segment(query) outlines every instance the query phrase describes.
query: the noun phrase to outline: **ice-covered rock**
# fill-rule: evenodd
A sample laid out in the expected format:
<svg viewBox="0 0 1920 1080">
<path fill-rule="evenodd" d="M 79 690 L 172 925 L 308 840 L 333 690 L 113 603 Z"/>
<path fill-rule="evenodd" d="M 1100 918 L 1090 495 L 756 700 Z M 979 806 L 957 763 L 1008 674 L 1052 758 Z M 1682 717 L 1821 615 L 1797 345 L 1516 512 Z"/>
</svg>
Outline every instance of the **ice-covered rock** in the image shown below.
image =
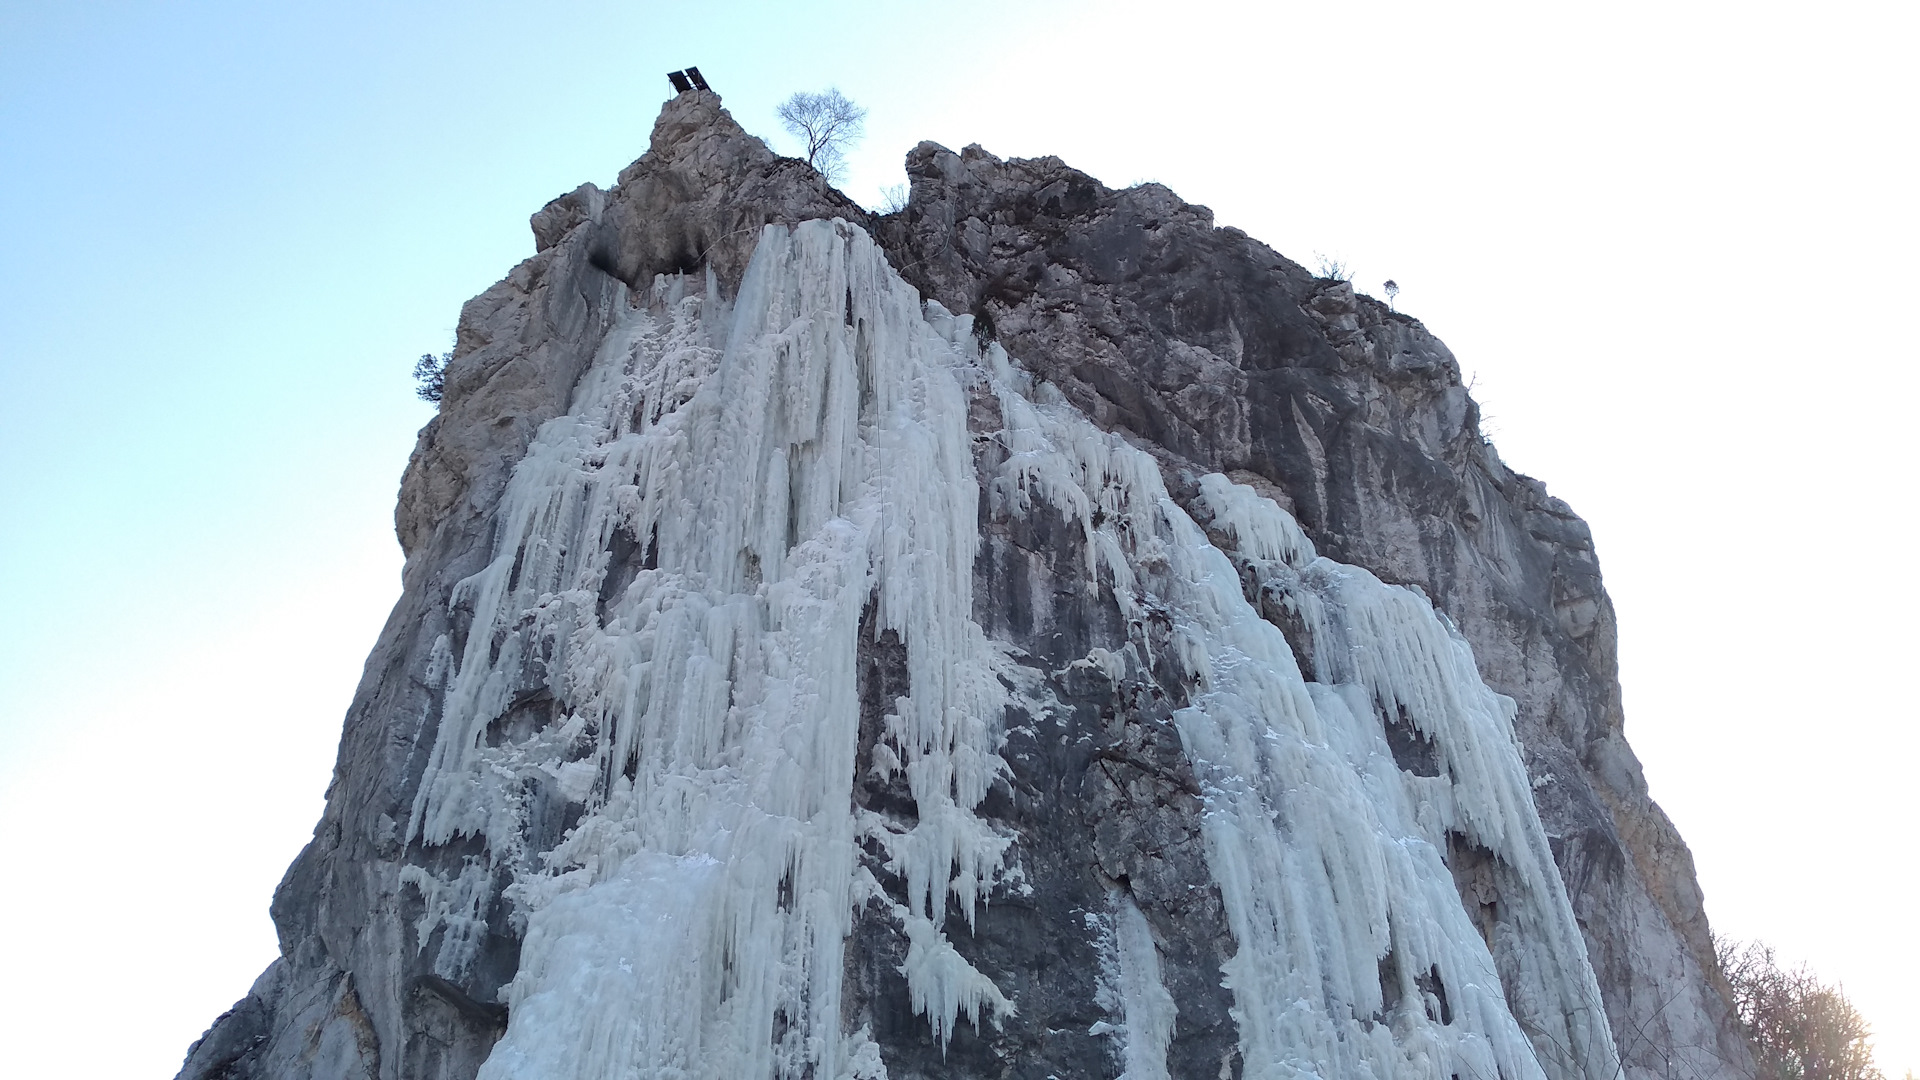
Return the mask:
<svg viewBox="0 0 1920 1080">
<path fill-rule="evenodd" d="M 284 955 L 190 1053 L 185 1078 L 878 1077 L 1583 1077 L 1739 1074 L 1685 848 L 1649 799 L 1621 735 L 1611 618 L 1585 529 L 1564 505 L 1498 463 L 1446 350 L 1417 324 L 1302 270 L 1155 185 L 1114 192 L 1061 164 L 917 147 L 908 209 L 877 219 L 737 127 L 710 93 L 670 101 L 645 155 L 607 193 L 586 185 L 533 216 L 537 253 L 464 310 L 440 416 L 422 432 L 397 510 L 407 581 L 350 711 L 326 815 L 273 901 Z"/>
</svg>

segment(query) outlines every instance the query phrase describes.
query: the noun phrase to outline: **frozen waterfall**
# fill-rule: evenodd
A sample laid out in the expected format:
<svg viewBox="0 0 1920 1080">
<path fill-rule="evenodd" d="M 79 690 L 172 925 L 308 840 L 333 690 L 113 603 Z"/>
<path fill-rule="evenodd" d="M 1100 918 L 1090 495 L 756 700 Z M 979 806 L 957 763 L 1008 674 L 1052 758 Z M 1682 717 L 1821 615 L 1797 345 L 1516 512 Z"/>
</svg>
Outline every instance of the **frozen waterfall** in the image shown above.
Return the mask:
<svg viewBox="0 0 1920 1080">
<path fill-rule="evenodd" d="M 1088 579 L 1108 582 L 1126 615 L 1163 612 L 1192 698 L 1173 718 L 1204 797 L 1206 853 L 1238 950 L 1220 975 L 1233 994 L 1246 1077 L 1612 1078 L 1617 1067 L 1596 984 L 1533 804 L 1512 731 L 1513 704 L 1485 688 L 1465 642 L 1422 596 L 1321 556 L 1277 504 L 1214 474 L 1184 508 L 1169 495 L 1155 460 L 1089 420 L 899 278 L 865 233 L 842 220 L 768 226 L 730 305 L 709 280 L 662 276 L 607 337 L 565 415 L 545 424 L 508 483 L 491 563 L 454 592 L 464 631 L 435 647 L 446 701 L 406 838 L 438 846 L 466 838 L 476 851 L 458 876 L 408 869 L 427 906 L 416 931 L 454 941 L 478 924 L 494 869 L 509 866 L 525 938 L 507 1026 L 481 1077 L 884 1077 L 876 1044 L 841 1020 L 843 953 L 856 904 L 888 904 L 904 939 L 911 1006 L 943 1041 L 959 1023 L 988 1027 L 1022 1007 L 949 939 L 949 901 L 970 918 L 1018 865 L 1020 843 L 975 813 L 1008 766 L 998 755 L 1007 705 L 1044 715 L 1008 646 L 989 639 L 971 615 L 980 508 L 1017 516 L 1045 503 L 1085 533 Z M 1180 1006 L 1161 985 L 1152 931 L 1122 892 L 1097 927 L 1116 1063 L 1131 1080 L 1163 1077 Z M 856 658 L 864 617 L 905 644 L 911 692 L 894 700 L 874 766 L 904 775 L 917 812 L 909 823 L 855 808 Z M 526 821 L 549 803 L 572 807 L 578 821 L 551 852 L 525 850 Z M 1154 662 L 1144 638 L 1086 659 L 1116 674 Z M 888 899 L 857 856 L 864 845 L 906 882 L 906 902 Z M 969 432 L 968 387 L 998 398 L 1003 428 Z M 1005 462 L 976 476 L 973 437 L 999 439 Z M 463 953 L 443 947 L 438 961 L 452 976 Z M 1297 658 L 1275 615 L 1296 626 Z"/>
</svg>

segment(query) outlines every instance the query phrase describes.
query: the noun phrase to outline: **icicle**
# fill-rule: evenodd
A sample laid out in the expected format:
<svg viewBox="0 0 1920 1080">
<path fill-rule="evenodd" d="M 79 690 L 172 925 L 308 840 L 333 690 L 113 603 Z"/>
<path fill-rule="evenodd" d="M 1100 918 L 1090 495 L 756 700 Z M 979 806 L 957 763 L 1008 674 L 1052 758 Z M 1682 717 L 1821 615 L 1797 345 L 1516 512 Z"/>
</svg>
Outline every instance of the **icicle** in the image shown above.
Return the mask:
<svg viewBox="0 0 1920 1080">
<path fill-rule="evenodd" d="M 1177 1020 L 1177 1005 L 1161 981 L 1159 957 L 1150 924 L 1125 890 L 1114 889 L 1110 895 L 1111 923 L 1089 913 L 1087 920 L 1101 948 L 1102 964 L 1098 1002 L 1120 1022 L 1097 1022 L 1088 1033 L 1117 1038 L 1122 1080 L 1168 1080 L 1167 1054 Z"/>
<path fill-rule="evenodd" d="M 439 732 L 408 830 L 426 845 L 483 836 L 492 859 L 519 872 L 509 894 L 528 921 L 520 974 L 511 987 L 508 1031 L 481 1073 L 485 1078 L 662 1074 L 714 1078 L 874 1074 L 872 1042 L 843 1044 L 838 1002 L 857 853 L 850 791 L 859 712 L 855 664 L 863 609 L 906 644 L 910 684 L 888 746 L 920 807 L 916 826 L 881 836 L 914 897 L 902 920 L 911 942 L 909 993 L 942 1039 L 959 1019 L 1008 1014 L 1013 1006 L 938 933 L 951 894 L 969 915 L 983 899 L 1008 844 L 972 814 L 1003 765 L 995 754 L 1005 694 L 993 673 L 999 657 L 970 618 L 978 493 L 956 369 L 969 359 L 927 326 L 915 291 L 898 280 L 865 233 L 840 221 L 766 227 L 730 312 L 718 312 L 717 294 L 668 277 L 607 338 L 565 416 L 545 424 L 508 482 L 492 564 L 457 588 L 454 602 L 472 621 L 450 670 Z M 541 858 L 520 850 L 529 791 L 586 805 L 579 825 Z M 544 692 L 559 715 L 516 743 L 504 716 Z M 422 894 L 452 895 L 422 871 Z M 612 549 L 646 554 L 614 567 Z"/>
</svg>

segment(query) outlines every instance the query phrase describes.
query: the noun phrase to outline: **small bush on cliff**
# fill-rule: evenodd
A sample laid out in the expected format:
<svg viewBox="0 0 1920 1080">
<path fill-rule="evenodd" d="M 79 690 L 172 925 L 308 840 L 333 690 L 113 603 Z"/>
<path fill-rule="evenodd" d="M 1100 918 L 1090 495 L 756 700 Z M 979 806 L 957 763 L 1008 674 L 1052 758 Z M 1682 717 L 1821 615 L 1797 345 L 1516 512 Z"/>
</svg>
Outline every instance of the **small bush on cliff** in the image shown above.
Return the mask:
<svg viewBox="0 0 1920 1080">
<path fill-rule="evenodd" d="M 424 354 L 416 361 L 413 371 L 413 376 L 418 384 L 416 391 L 418 398 L 431 403 L 441 402 L 444 392 L 445 370 L 453 355 L 450 351 L 437 357 L 431 354 Z"/>
<path fill-rule="evenodd" d="M 1726 939 L 1715 939 L 1718 960 L 1734 991 L 1739 1020 L 1754 1051 L 1760 1080 L 1886 1080 L 1872 1059 L 1869 1025 L 1838 988 L 1824 984 L 1803 966 L 1790 970 L 1780 967 L 1771 948 L 1757 941 L 1743 945 Z"/>
</svg>

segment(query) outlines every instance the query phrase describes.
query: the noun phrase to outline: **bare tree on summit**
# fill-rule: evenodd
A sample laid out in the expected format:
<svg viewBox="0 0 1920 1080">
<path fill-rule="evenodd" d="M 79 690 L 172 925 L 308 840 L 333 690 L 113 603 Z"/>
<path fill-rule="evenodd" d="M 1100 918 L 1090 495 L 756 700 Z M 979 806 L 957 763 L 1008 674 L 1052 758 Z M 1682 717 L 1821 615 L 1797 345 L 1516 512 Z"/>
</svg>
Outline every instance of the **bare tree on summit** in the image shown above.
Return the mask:
<svg viewBox="0 0 1920 1080">
<path fill-rule="evenodd" d="M 834 86 L 820 93 L 796 92 L 778 107 L 777 114 L 786 130 L 806 142 L 806 161 L 832 183 L 839 184 L 845 179 L 845 152 L 862 139 L 867 111 L 847 98 Z"/>
</svg>

